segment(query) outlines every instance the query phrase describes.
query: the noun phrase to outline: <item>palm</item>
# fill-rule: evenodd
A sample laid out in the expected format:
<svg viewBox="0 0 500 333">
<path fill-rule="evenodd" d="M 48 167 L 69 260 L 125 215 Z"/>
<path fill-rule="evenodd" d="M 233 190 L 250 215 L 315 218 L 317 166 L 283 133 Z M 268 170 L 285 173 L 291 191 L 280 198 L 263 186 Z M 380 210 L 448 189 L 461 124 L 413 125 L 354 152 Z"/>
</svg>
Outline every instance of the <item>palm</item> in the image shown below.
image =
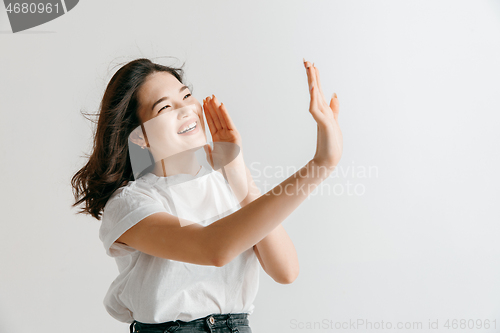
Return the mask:
<svg viewBox="0 0 500 333">
<path fill-rule="evenodd" d="M 221 165 L 225 165 L 235 158 L 241 148 L 241 137 L 230 117 L 224 104 L 218 102 L 214 95 L 214 98 L 207 97 L 203 102 L 203 107 L 214 145 L 213 151 L 209 144 L 205 146 L 205 150 L 210 159 L 210 163 L 214 169 L 218 169 Z"/>
<path fill-rule="evenodd" d="M 204 100 L 203 107 L 213 142 L 227 142 L 236 144 L 241 147 L 241 137 L 230 117 L 224 104 L 223 103 L 219 103 L 216 97 L 212 98 L 209 97 Z"/>
<path fill-rule="evenodd" d="M 227 142 L 236 143 L 238 140 L 238 133 L 233 130 L 229 129 L 226 129 L 222 128 L 224 129 L 215 129 L 215 133 L 211 131 L 212 138 L 214 142 Z"/>
</svg>

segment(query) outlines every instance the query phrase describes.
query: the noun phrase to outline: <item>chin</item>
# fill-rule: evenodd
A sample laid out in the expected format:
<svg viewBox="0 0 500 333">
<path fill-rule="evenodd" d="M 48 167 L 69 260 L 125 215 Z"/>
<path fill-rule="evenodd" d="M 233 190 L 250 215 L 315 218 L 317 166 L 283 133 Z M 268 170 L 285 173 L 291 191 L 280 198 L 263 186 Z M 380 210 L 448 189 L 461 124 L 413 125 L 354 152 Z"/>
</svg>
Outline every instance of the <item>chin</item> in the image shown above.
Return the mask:
<svg viewBox="0 0 500 333">
<path fill-rule="evenodd" d="M 197 143 L 199 143 L 199 146 L 203 146 L 207 144 L 207 142 L 206 138 L 202 137 L 204 138 L 200 138 L 200 140 L 197 140 Z"/>
<path fill-rule="evenodd" d="M 190 144 L 190 149 L 194 149 L 193 148 L 205 146 L 207 143 L 207 141 L 205 137 L 201 136 L 195 140 L 193 140 Z"/>
</svg>

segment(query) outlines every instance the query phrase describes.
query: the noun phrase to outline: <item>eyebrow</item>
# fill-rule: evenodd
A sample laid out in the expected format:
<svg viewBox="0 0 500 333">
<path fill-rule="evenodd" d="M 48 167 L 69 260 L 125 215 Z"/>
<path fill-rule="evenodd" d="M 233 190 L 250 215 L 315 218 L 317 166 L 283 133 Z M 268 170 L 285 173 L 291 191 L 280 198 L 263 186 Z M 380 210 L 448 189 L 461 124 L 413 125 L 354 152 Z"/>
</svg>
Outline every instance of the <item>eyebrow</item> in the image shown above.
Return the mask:
<svg viewBox="0 0 500 333">
<path fill-rule="evenodd" d="M 169 98 L 168 96 L 163 96 L 165 97 L 162 97 L 158 100 L 152 105 L 151 111 L 153 111 L 155 106 L 165 100 Z M 188 87 L 184 85 L 180 88 L 179 93 L 186 89 L 187 87 L 188 89 Z"/>
</svg>

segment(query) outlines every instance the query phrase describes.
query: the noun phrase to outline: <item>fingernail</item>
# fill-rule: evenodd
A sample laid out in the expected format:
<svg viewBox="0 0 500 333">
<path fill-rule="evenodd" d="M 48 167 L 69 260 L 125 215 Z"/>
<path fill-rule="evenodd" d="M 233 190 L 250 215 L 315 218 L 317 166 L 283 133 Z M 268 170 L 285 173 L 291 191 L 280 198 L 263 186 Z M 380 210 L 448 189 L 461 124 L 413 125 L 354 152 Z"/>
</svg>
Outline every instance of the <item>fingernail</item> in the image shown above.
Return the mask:
<svg viewBox="0 0 500 333">
<path fill-rule="evenodd" d="M 334 97 L 337 98 L 337 94 L 335 93 L 334 92 Z"/>
</svg>

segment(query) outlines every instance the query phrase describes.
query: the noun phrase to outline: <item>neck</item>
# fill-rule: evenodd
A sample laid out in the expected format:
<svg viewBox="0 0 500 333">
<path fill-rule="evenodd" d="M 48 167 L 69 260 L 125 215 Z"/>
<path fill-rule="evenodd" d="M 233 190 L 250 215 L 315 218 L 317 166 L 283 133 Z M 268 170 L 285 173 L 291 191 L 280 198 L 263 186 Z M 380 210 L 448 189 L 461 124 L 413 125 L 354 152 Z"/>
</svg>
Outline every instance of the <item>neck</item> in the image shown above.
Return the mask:
<svg viewBox="0 0 500 333">
<path fill-rule="evenodd" d="M 178 174 L 189 174 L 194 176 L 198 173 L 202 166 L 199 164 L 194 151 L 186 151 L 168 158 L 162 159 L 156 163 L 152 173 L 159 177 L 166 177 Z"/>
</svg>

